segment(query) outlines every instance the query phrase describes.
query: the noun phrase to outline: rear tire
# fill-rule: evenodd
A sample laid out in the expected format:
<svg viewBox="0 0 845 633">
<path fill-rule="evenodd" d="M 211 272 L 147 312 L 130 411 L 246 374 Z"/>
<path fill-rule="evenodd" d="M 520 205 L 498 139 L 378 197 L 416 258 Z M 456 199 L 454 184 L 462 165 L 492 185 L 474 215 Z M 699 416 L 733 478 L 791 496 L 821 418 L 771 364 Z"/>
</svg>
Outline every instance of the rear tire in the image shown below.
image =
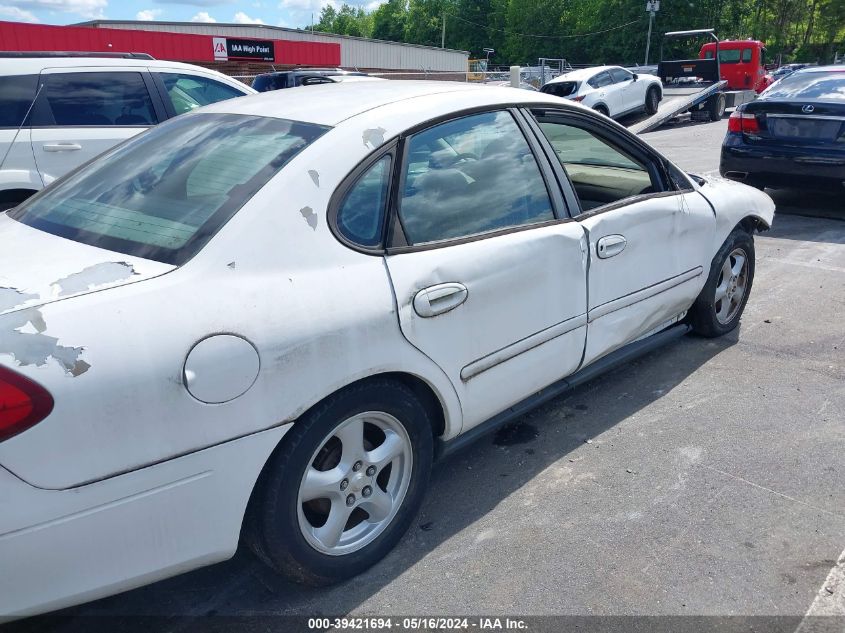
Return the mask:
<svg viewBox="0 0 845 633">
<path fill-rule="evenodd" d="M 752 288 L 755 268 L 753 236 L 741 228 L 736 228 L 728 237 L 712 261 L 710 273 L 707 282 L 690 310 L 688 319 L 695 333 L 710 338 L 721 336 L 735 329 L 739 323 Z"/>
<path fill-rule="evenodd" d="M 259 558 L 288 579 L 313 586 L 333 584 L 361 573 L 384 557 L 404 535 L 423 501 L 433 461 L 433 434 L 428 411 L 415 394 L 404 385 L 387 379 L 362 382 L 335 393 L 296 422 L 267 463 L 251 500 L 244 538 Z"/>
<path fill-rule="evenodd" d="M 724 116 L 726 108 L 726 102 L 724 94 L 718 93 L 720 94 L 713 95 L 708 101 L 708 111 L 709 117 L 712 122 L 720 121 Z"/>
<path fill-rule="evenodd" d="M 660 97 L 660 93 L 659 89 L 655 87 L 651 87 L 647 92 L 645 102 L 645 112 L 649 115 L 653 115 L 657 113 L 659 107 Z"/>
</svg>

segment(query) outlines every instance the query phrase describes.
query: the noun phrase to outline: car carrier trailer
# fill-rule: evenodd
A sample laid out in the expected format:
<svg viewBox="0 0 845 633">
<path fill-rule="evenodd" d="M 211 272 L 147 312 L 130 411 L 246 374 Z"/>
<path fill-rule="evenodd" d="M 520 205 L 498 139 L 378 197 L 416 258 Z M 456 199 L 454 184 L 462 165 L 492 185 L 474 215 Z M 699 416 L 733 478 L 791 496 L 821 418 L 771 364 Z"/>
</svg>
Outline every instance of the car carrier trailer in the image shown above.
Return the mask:
<svg viewBox="0 0 845 633">
<path fill-rule="evenodd" d="M 675 117 L 688 112 L 693 120 L 718 121 L 724 116 L 726 108 L 734 107 L 756 98 L 756 90 L 728 90 L 728 81 L 723 79 L 721 73 L 719 49 L 719 41 L 713 28 L 665 33 L 664 38 L 677 38 L 709 36 L 716 41 L 716 53 L 712 59 L 705 58 L 678 60 L 660 60 L 656 73 L 663 83 L 663 98 L 655 114 L 629 128 L 635 133 L 641 133 L 653 130 Z"/>
</svg>

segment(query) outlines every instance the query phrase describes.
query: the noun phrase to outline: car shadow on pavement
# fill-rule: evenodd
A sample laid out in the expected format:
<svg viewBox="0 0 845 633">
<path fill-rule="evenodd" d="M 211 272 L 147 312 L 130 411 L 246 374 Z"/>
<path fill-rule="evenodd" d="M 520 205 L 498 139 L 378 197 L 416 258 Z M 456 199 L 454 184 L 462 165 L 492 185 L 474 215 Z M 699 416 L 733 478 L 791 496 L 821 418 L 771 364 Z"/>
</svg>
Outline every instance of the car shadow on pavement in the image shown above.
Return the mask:
<svg viewBox="0 0 845 633">
<path fill-rule="evenodd" d="M 766 193 L 773 199 L 776 205 L 776 213 L 782 217 L 789 215 L 829 219 L 834 220 L 845 220 L 845 187 L 842 192 L 833 192 L 810 190 L 788 189 L 766 189 Z M 784 234 L 777 237 L 786 237 Z M 842 226 L 837 226 L 838 230 Z"/>
<path fill-rule="evenodd" d="M 380 600 L 387 605 L 392 582 L 419 564 L 453 574 L 454 559 L 472 556 L 472 552 L 448 542 L 468 538 L 476 544 L 483 534 L 473 536 L 474 524 L 550 467 L 560 464 L 576 467 L 573 452 L 595 450 L 613 451 L 613 442 L 624 443 L 625 434 L 598 437 L 639 411 L 649 407 L 738 340 L 738 330 L 718 339 L 685 337 L 594 380 L 529 413 L 496 434 L 484 438 L 436 466 L 422 511 L 397 548 L 371 570 L 350 581 L 328 588 L 308 588 L 284 582 L 243 547 L 228 561 L 82 606 L 8 625 L 9 633 L 57 631 L 61 633 L 81 633 L 155 631 L 193 631 L 226 630 L 285 630 L 272 625 L 273 616 L 295 615 L 314 616 L 347 616 L 372 596 L 385 591 Z M 567 508 L 550 508 L 554 516 L 567 517 Z M 420 596 L 419 611 L 425 612 L 424 596 Z"/>
</svg>

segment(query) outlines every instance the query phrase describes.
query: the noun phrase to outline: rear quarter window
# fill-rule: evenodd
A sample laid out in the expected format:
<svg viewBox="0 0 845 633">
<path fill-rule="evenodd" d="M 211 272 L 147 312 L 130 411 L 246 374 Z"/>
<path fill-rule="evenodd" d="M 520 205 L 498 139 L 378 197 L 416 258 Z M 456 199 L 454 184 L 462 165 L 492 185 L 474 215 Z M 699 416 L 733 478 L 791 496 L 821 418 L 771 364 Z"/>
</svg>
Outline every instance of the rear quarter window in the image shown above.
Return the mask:
<svg viewBox="0 0 845 633">
<path fill-rule="evenodd" d="M 23 75 L 21 76 L 6 76 L 0 77 L 0 128 L 16 128 L 22 125 L 23 120 L 33 101 L 37 92 L 38 77 L 34 75 Z"/>
<path fill-rule="evenodd" d="M 225 114 L 197 113 L 176 118 L 130 140 L 23 204 L 10 214 L 13 219 L 58 236 L 114 251 L 180 266 L 189 259 L 259 190 L 297 154 L 327 131 L 327 127 L 266 117 Z"/>
</svg>

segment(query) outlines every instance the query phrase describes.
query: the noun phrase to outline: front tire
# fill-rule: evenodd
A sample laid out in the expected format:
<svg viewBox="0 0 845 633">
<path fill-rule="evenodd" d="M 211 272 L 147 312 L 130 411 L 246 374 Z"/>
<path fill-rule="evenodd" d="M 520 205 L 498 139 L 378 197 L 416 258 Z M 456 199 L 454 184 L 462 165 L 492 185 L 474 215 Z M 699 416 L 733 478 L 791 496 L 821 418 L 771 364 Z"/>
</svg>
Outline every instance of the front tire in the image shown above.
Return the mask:
<svg viewBox="0 0 845 633">
<path fill-rule="evenodd" d="M 433 433 L 427 410 L 414 393 L 403 384 L 388 380 L 371 380 L 339 391 L 296 422 L 267 464 L 251 504 L 246 540 L 261 559 L 287 578 L 300 583 L 318 586 L 336 583 L 365 571 L 388 553 L 407 530 L 422 502 L 431 470 L 433 455 Z"/>
<path fill-rule="evenodd" d="M 660 97 L 660 93 L 659 89 L 655 87 L 650 87 L 646 95 L 645 104 L 644 108 L 646 113 L 651 116 L 657 113 L 659 107 Z"/>
<path fill-rule="evenodd" d="M 603 105 L 598 105 L 594 107 L 595 111 L 607 117 L 611 116 L 607 107 Z"/>
<path fill-rule="evenodd" d="M 755 271 L 755 258 L 753 236 L 741 228 L 736 228 L 729 236 L 712 261 L 710 274 L 704 287 L 689 312 L 689 321 L 695 333 L 710 338 L 721 336 L 735 329 L 739 323 L 751 290 Z"/>
</svg>

